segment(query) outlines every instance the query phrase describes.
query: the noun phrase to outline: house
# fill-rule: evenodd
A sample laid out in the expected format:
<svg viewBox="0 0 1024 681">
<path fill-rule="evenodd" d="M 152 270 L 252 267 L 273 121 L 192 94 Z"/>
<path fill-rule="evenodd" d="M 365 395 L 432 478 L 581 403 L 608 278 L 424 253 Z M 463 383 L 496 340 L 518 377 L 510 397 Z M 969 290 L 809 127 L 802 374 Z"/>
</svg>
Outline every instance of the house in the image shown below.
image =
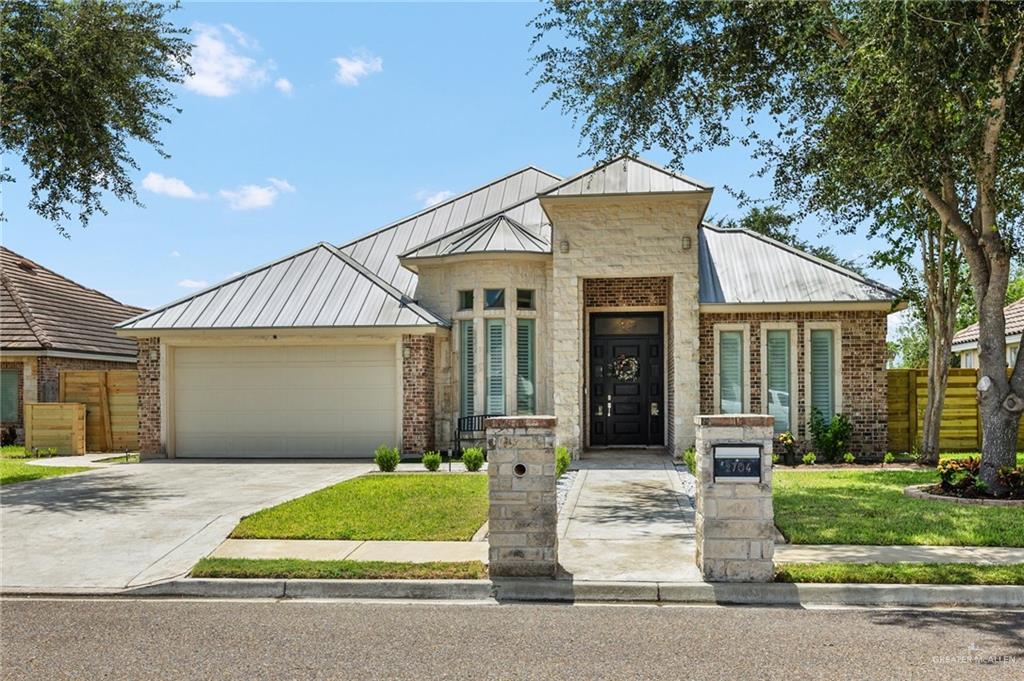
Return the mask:
<svg viewBox="0 0 1024 681">
<path fill-rule="evenodd" d="M 344 244 L 319 243 L 122 323 L 118 332 L 140 344 L 140 443 L 144 455 L 190 457 L 367 457 L 379 443 L 395 444 L 408 453 L 451 448 L 458 417 L 476 414 L 555 414 L 558 440 L 577 452 L 592 447 L 663 447 L 674 453 L 695 444 L 694 415 L 719 412 L 770 412 L 779 428 L 804 436 L 811 409 L 850 415 L 857 450 L 878 452 L 886 450 L 886 319 L 897 293 L 854 273 L 748 231 L 722 229 L 703 222 L 713 188 L 639 159 L 624 157 L 565 179 L 534 167 L 524 168 Z"/>
<path fill-rule="evenodd" d="M 125 305 L 95 290 L 80 285 L 5 247 L 0 247 L 0 430 L 6 433 L 13 425 L 19 444 L 24 440 L 24 403 L 55 402 L 59 400 L 59 373 L 65 370 L 98 369 L 134 369 L 137 361 L 135 340 L 116 335 L 113 325 L 142 312 L 142 308 Z"/>
<path fill-rule="evenodd" d="M 1008 367 L 1014 367 L 1022 336 L 1024 332 L 1024 298 L 1004 307 L 1005 324 L 1006 360 Z M 953 336 L 951 350 L 954 355 L 959 357 L 961 368 L 979 368 L 978 350 L 979 332 L 979 324 L 975 323 L 961 330 Z"/>
</svg>

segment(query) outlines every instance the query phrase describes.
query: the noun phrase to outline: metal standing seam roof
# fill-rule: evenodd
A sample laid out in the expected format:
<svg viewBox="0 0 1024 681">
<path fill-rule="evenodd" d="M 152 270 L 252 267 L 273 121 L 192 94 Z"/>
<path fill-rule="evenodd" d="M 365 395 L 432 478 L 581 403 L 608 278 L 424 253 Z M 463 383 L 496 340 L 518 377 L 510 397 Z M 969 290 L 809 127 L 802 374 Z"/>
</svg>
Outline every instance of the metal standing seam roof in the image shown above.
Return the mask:
<svg viewBox="0 0 1024 681">
<path fill-rule="evenodd" d="M 599 164 L 542 192 L 541 197 L 596 195 L 672 193 L 701 192 L 711 190 L 710 186 L 698 180 L 671 172 L 644 160 L 632 157 L 621 157 L 611 161 Z"/>
<path fill-rule="evenodd" d="M 1024 298 L 1004 307 L 1005 325 L 1005 337 L 1024 335 Z M 956 333 L 952 340 L 953 344 L 973 343 L 979 341 L 979 324 L 975 323 Z"/>
<path fill-rule="evenodd" d="M 401 254 L 401 259 L 410 259 L 436 257 L 476 253 L 549 253 L 551 249 L 549 225 L 537 225 L 531 228 L 524 225 L 504 214 L 483 220 L 445 235 Z"/>
<path fill-rule="evenodd" d="M 701 304 L 848 302 L 877 302 L 894 301 L 899 298 L 898 292 L 855 272 L 812 256 L 773 239 L 745 229 L 724 229 L 705 223 L 699 231 L 699 295 Z"/>
<path fill-rule="evenodd" d="M 308 248 L 230 279 L 222 283 L 123 322 L 117 328 L 134 330 L 155 329 L 196 329 L 356 327 L 398 327 L 436 325 L 447 326 L 449 322 L 416 302 L 380 278 L 331 244 L 321 242 Z"/>
</svg>

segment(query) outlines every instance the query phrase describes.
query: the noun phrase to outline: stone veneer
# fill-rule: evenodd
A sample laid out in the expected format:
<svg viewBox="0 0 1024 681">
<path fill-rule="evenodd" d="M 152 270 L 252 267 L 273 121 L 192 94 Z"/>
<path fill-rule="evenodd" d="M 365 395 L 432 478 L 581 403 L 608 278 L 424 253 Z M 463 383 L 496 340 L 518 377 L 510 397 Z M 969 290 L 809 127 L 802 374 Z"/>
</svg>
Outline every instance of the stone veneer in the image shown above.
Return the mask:
<svg viewBox="0 0 1024 681">
<path fill-rule="evenodd" d="M 853 424 L 852 451 L 870 454 L 884 453 L 888 445 L 887 421 L 888 417 L 886 359 L 887 310 L 861 310 L 857 311 L 823 311 L 742 313 L 701 313 L 700 318 L 700 395 L 701 413 L 712 414 L 717 410 L 714 401 L 714 325 L 719 324 L 749 324 L 750 392 L 750 411 L 757 414 L 763 411 L 762 392 L 761 327 L 765 322 L 788 322 L 796 325 L 797 396 L 796 437 L 806 441 L 809 435 L 806 425 L 807 393 L 805 383 L 805 323 L 810 322 L 832 322 L 841 324 L 842 390 L 842 410 Z"/>
<path fill-rule="evenodd" d="M 403 411 L 402 418 L 402 449 L 404 453 L 419 454 L 435 448 L 435 384 L 435 344 L 433 335 L 403 335 L 402 340 Z"/>
<path fill-rule="evenodd" d="M 138 380 L 139 438 L 140 458 L 158 458 L 164 456 L 161 444 L 161 408 L 160 389 L 161 367 L 161 346 L 159 338 L 138 338 Z"/>
<path fill-rule="evenodd" d="M 558 418 L 557 440 L 577 453 L 586 445 L 586 424 L 584 420 L 584 375 L 585 281 L 589 279 L 633 278 L 669 278 L 668 307 L 665 322 L 667 336 L 666 371 L 671 373 L 667 394 L 676 407 L 667 422 L 669 451 L 681 451 L 694 442 L 694 423 L 699 397 L 698 346 L 698 224 L 708 200 L 705 194 L 541 198 L 543 205 L 553 224 L 552 348 L 554 364 L 554 411 Z M 683 249 L 684 236 L 689 240 L 689 249 Z"/>
</svg>

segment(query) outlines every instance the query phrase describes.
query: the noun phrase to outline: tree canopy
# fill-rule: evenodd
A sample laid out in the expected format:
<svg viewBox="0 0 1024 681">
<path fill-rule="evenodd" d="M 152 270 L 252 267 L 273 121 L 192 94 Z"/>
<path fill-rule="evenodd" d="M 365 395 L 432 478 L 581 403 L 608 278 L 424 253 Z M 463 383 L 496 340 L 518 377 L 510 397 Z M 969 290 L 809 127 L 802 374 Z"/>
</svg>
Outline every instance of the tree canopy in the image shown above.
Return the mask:
<svg viewBox="0 0 1024 681">
<path fill-rule="evenodd" d="M 171 85 L 182 81 L 187 72 L 191 46 L 186 37 L 188 30 L 177 27 L 165 18 L 177 6 L 153 2 L 103 2 L 92 0 L 73 2 L 38 2 L 7 0 L 0 5 L 0 152 L 18 155 L 32 178 L 30 208 L 68 234 L 62 221 L 71 220 L 73 210 L 84 227 L 95 212 L 104 212 L 102 193 L 109 192 L 121 200 L 138 201 L 128 173 L 138 167 L 129 148 L 130 141 L 144 142 L 166 156 L 157 134 L 174 109 Z M 0 180 L 13 181 L 8 168 L 0 169 Z"/>
</svg>

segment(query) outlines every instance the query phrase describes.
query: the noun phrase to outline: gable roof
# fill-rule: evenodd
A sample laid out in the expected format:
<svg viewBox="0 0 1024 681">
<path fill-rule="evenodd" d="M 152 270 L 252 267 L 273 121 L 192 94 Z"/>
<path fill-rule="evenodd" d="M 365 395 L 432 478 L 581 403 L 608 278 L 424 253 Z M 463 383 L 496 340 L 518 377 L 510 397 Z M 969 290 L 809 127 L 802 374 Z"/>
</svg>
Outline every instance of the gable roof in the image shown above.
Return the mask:
<svg viewBox="0 0 1024 681">
<path fill-rule="evenodd" d="M 820 259 L 775 240 L 752 231 L 743 229 L 725 229 L 704 222 L 699 231 L 699 284 L 701 304 L 734 304 L 842 302 L 878 302 L 895 301 L 900 297 L 898 292 L 848 269 Z"/>
<path fill-rule="evenodd" d="M 322 242 L 281 259 L 254 269 L 219 284 L 138 316 L 119 325 L 123 329 L 231 329 L 345 327 L 395 327 L 447 325 L 448 321 L 420 305 L 330 244 Z"/>
<path fill-rule="evenodd" d="M 98 291 L 81 285 L 5 247 L 0 247 L 0 349 L 10 352 L 23 351 L 54 351 L 122 356 L 133 359 L 137 353 L 135 340 L 117 337 L 113 325 L 139 313 L 144 309 L 123 304 Z"/>
<path fill-rule="evenodd" d="M 1020 299 L 1003 308 L 1005 319 L 1005 337 L 1018 336 L 1024 334 L 1024 299 Z M 952 340 L 953 345 L 975 343 L 979 340 L 979 324 L 975 323 L 955 333 Z"/>
<path fill-rule="evenodd" d="M 634 157 L 622 156 L 613 160 L 601 163 L 540 193 L 540 197 L 596 195 L 649 194 L 663 193 L 702 192 L 711 190 L 710 186 L 703 182 L 671 171 L 645 160 Z"/>
<path fill-rule="evenodd" d="M 550 229 L 544 230 L 540 224 L 530 229 L 504 213 L 496 216 L 485 218 L 478 222 L 444 235 L 410 250 L 400 255 L 401 259 L 413 259 L 477 253 L 547 253 L 551 251 Z"/>
</svg>

